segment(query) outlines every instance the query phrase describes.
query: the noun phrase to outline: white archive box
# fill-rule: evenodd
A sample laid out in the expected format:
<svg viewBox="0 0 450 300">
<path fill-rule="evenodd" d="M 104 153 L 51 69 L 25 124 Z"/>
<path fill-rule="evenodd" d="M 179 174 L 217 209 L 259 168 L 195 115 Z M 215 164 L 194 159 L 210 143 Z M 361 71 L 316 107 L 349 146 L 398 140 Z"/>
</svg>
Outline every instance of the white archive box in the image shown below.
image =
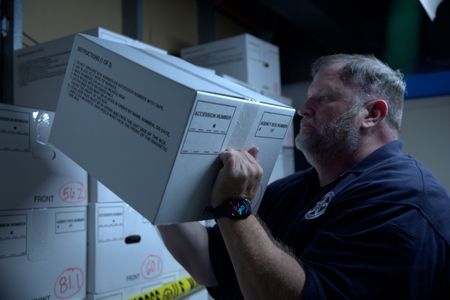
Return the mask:
<svg viewBox="0 0 450 300">
<path fill-rule="evenodd" d="M 55 110 L 61 86 L 75 35 L 74 34 L 50 41 L 30 47 L 19 49 L 14 52 L 14 104 L 39 108 L 53 111 Z M 84 33 L 104 39 L 126 44 L 138 48 L 148 51 L 157 51 L 163 53 L 167 53 L 166 51 L 141 42 L 103 28 L 99 27 L 85 31 Z"/>
<path fill-rule="evenodd" d="M 116 202 L 120 203 L 125 202 L 110 190 L 93 176 L 89 174 L 88 177 L 88 186 L 89 184 L 88 192 L 88 196 L 89 202 L 96 203 L 100 203 L 107 202 L 109 203 Z"/>
<path fill-rule="evenodd" d="M 0 104 L 0 165 L 2 169 L 0 173 L 0 180 L 2 188 L 2 201 L 0 201 L 0 210 L 9 209 L 16 209 L 73 206 L 80 206 L 87 205 L 87 172 L 59 150 L 47 143 L 54 117 L 53 112 L 5 104 Z"/>
<path fill-rule="evenodd" d="M 169 280 L 177 280 L 180 273 L 185 273 L 184 269 L 172 256 L 166 248 L 155 227 L 141 215 L 126 203 L 112 202 L 114 203 L 90 203 L 88 207 L 89 214 L 88 247 L 88 292 L 94 294 L 100 294 L 132 286 L 145 284 L 149 286 L 159 285 Z"/>
<path fill-rule="evenodd" d="M 164 224 L 207 219 L 212 216 L 205 212 L 213 182 L 220 166 L 217 156 L 224 149 L 228 147 L 248 149 L 256 144 L 260 149 L 259 161 L 265 171 L 260 190 L 253 204 L 256 209 L 280 150 L 295 110 L 274 100 L 207 72 L 202 72 L 192 65 L 192 71 L 188 71 L 187 62 L 154 52 L 150 53 L 124 45 L 80 34 L 76 37 L 62 88 L 50 141 L 76 161 L 111 190 L 154 224 Z M 249 95 L 255 98 L 249 99 L 241 97 Z"/>
<path fill-rule="evenodd" d="M 245 82 L 261 93 L 269 95 L 281 95 L 281 81 L 279 55 L 279 47 L 249 34 L 239 35 L 215 41 L 183 49 L 181 51 L 181 57 L 190 62 L 197 65 L 214 69 L 219 73 L 228 75 Z"/>
<path fill-rule="evenodd" d="M 283 147 L 281 152 L 274 167 L 270 178 L 268 183 L 271 183 L 277 180 L 295 173 L 295 140 L 294 127 L 292 122 L 283 143 Z M 292 99 L 283 96 L 279 96 L 274 98 L 287 105 L 293 106 Z"/>
<path fill-rule="evenodd" d="M 86 295 L 86 261 L 87 247 L 86 224 L 86 206 L 81 207 L 16 210 L 0 211 L 0 282 L 1 298 L 13 300 L 32 299 L 84 299 Z"/>
</svg>

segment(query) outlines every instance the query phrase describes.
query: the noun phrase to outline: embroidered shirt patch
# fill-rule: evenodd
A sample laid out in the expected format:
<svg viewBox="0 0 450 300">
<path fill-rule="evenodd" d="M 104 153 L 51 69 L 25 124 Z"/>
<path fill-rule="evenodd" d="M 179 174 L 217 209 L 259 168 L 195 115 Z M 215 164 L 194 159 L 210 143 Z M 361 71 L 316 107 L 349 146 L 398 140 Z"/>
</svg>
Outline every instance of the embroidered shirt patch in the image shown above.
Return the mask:
<svg viewBox="0 0 450 300">
<path fill-rule="evenodd" d="M 304 217 L 309 220 L 314 219 L 322 215 L 326 210 L 329 204 L 334 197 L 335 195 L 333 191 L 331 191 L 324 195 L 320 201 L 318 201 L 314 207 L 306 213 Z"/>
</svg>

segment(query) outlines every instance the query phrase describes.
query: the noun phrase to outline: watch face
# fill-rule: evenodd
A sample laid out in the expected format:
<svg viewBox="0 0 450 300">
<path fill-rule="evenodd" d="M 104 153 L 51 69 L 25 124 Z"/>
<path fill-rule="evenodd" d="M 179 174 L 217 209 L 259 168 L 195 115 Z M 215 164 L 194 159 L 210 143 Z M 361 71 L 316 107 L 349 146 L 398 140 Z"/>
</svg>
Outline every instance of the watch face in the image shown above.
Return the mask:
<svg viewBox="0 0 450 300">
<path fill-rule="evenodd" d="M 234 198 L 224 202 L 216 208 L 207 207 L 206 210 L 212 212 L 213 216 L 217 219 L 222 217 L 226 217 L 234 219 L 241 219 L 245 218 L 251 214 L 252 212 L 251 204 L 249 200 L 245 198 L 237 197 L 239 198 Z"/>
<path fill-rule="evenodd" d="M 235 218 L 245 217 L 251 214 L 251 206 L 250 202 L 246 199 L 239 199 L 237 200 L 232 200 L 230 201 L 229 212 L 229 216 Z"/>
</svg>

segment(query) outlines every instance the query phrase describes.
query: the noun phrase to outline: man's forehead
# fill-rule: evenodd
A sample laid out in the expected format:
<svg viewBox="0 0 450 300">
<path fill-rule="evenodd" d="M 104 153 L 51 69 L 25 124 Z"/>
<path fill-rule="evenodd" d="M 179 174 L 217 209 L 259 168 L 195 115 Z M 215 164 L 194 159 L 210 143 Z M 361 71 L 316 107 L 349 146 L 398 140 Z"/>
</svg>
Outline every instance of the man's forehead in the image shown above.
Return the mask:
<svg viewBox="0 0 450 300">
<path fill-rule="evenodd" d="M 342 91 L 343 85 L 339 78 L 334 77 L 334 78 L 329 77 L 329 78 L 314 79 L 308 89 L 308 96 L 309 96 L 317 94 L 342 94 Z"/>
<path fill-rule="evenodd" d="M 340 77 L 340 72 L 343 66 L 343 63 L 334 63 L 329 65 L 322 67 L 315 75 L 311 84 L 308 89 L 308 95 L 312 94 L 321 93 L 337 93 L 341 94 L 344 87 L 344 83 L 342 81 Z"/>
</svg>

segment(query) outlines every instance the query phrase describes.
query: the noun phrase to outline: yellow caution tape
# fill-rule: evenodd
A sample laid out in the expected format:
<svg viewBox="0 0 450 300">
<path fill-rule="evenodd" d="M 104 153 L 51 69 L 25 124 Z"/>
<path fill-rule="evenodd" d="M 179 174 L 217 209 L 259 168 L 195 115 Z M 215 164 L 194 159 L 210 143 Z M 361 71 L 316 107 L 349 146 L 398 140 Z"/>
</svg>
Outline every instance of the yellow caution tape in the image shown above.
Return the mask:
<svg viewBox="0 0 450 300">
<path fill-rule="evenodd" d="M 175 299 L 182 296 L 185 296 L 202 287 L 191 277 L 186 277 L 181 279 L 180 279 L 161 286 L 150 291 L 129 298 L 129 300 L 170 300 Z"/>
</svg>

